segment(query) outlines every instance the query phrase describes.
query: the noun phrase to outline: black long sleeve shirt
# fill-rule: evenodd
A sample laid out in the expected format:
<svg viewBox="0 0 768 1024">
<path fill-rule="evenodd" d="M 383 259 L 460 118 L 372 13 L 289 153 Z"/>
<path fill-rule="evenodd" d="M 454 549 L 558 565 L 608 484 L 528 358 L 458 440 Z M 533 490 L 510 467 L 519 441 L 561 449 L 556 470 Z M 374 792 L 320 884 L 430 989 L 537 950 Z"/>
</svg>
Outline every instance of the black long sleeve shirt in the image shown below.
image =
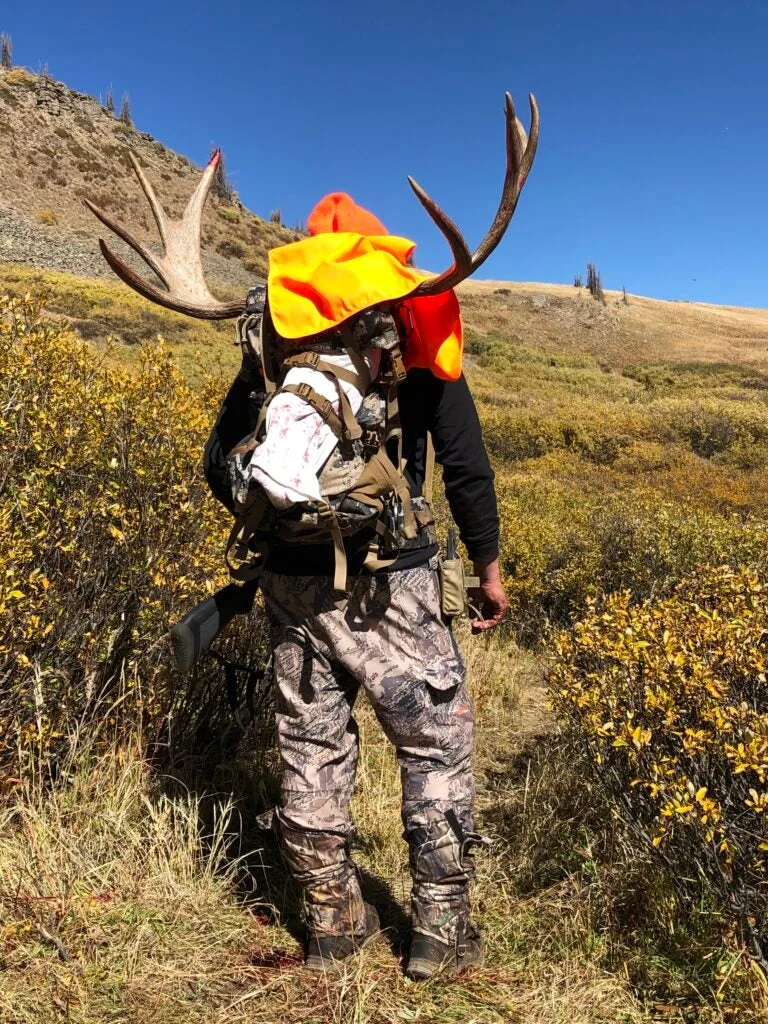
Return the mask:
<svg viewBox="0 0 768 1024">
<path fill-rule="evenodd" d="M 464 375 L 454 382 L 441 381 L 428 370 L 414 369 L 398 389 L 406 477 L 413 496 L 421 494 L 425 479 L 427 432 L 432 436 L 437 464 L 441 466 L 444 486 L 451 513 L 470 558 L 477 563 L 486 564 L 498 557 L 499 525 L 493 473 L 486 453 L 477 412 Z M 230 511 L 234 510 L 226 472 L 226 455 L 252 428 L 249 405 L 254 386 L 248 373 L 241 371 L 227 394 L 205 450 L 205 473 L 213 493 Z M 331 544 L 271 544 L 265 567 L 272 571 L 295 575 L 333 575 L 334 557 Z M 372 533 L 363 531 L 346 542 L 350 574 L 360 573 Z M 436 551 L 434 547 L 403 552 L 386 571 L 394 571 L 422 564 Z"/>
</svg>

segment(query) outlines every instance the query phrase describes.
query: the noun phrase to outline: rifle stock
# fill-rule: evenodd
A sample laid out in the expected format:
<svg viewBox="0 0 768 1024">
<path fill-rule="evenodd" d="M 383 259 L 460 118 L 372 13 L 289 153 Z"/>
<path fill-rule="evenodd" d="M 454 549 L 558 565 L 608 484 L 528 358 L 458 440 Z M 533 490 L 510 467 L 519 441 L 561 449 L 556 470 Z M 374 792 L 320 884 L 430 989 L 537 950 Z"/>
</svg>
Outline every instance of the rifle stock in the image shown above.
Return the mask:
<svg viewBox="0 0 768 1024">
<path fill-rule="evenodd" d="M 258 587 L 258 578 L 243 585 L 231 583 L 195 607 L 178 623 L 170 631 L 176 667 L 181 674 L 189 674 L 199 659 L 210 647 L 217 636 L 236 615 L 249 613 L 252 609 Z"/>
</svg>

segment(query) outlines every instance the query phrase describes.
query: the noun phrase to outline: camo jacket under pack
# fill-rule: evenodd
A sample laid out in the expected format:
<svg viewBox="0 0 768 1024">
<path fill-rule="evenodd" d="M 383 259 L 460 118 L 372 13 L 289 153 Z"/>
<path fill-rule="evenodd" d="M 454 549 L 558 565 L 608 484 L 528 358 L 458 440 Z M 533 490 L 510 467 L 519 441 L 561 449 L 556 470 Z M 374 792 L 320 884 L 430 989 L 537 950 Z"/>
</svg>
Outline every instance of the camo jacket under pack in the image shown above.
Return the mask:
<svg viewBox="0 0 768 1024">
<path fill-rule="evenodd" d="M 385 734 L 394 745 L 402 774 L 402 817 L 410 852 L 413 927 L 452 942 L 467 906 L 467 890 L 473 867 L 471 851 L 481 840 L 473 830 L 474 785 L 471 764 L 474 735 L 474 707 L 465 685 L 465 667 L 452 635 L 441 617 L 436 560 L 429 565 L 393 573 L 351 577 L 348 604 L 340 610 L 329 577 L 266 574 L 263 586 L 271 629 L 276 689 L 277 735 L 283 765 L 281 803 L 275 819 L 283 856 L 292 875 L 303 888 L 310 930 L 315 934 L 363 934 L 365 916 L 358 878 L 349 855 L 350 805 L 358 756 L 358 733 L 352 710 L 362 685 Z"/>
</svg>

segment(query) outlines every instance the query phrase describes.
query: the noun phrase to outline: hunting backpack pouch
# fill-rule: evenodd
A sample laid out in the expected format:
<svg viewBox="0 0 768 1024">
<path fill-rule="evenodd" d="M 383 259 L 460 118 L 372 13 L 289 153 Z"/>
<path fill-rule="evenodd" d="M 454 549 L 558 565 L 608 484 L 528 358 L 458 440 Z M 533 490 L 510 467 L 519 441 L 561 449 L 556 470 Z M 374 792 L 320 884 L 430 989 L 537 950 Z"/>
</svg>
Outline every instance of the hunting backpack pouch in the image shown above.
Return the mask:
<svg viewBox="0 0 768 1024">
<path fill-rule="evenodd" d="M 439 570 L 441 597 L 441 608 L 443 617 L 447 622 L 458 616 L 469 615 L 471 611 L 480 614 L 470 602 L 467 591 L 479 587 L 479 577 L 465 575 L 463 560 L 459 554 L 455 528 L 449 528 L 445 554 L 440 555 Z"/>
</svg>

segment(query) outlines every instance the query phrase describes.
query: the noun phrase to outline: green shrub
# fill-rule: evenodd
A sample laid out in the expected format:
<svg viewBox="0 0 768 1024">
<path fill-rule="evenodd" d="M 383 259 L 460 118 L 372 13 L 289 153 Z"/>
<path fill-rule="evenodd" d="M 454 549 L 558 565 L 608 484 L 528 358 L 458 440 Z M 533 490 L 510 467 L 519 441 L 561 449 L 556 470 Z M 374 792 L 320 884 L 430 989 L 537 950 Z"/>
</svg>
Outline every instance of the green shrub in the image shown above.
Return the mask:
<svg viewBox="0 0 768 1024">
<path fill-rule="evenodd" d="M 593 493 L 548 479 L 545 471 L 542 479 L 509 486 L 502 478 L 499 504 L 502 530 L 501 567 L 511 603 L 511 622 L 518 637 L 529 642 L 538 640 L 553 628 L 569 624 L 586 610 L 589 601 L 616 590 L 628 590 L 635 600 L 669 593 L 681 578 L 703 563 L 760 563 L 764 556 L 767 530 L 765 520 L 703 509 L 692 501 L 662 500 L 649 491 Z"/>
</svg>

